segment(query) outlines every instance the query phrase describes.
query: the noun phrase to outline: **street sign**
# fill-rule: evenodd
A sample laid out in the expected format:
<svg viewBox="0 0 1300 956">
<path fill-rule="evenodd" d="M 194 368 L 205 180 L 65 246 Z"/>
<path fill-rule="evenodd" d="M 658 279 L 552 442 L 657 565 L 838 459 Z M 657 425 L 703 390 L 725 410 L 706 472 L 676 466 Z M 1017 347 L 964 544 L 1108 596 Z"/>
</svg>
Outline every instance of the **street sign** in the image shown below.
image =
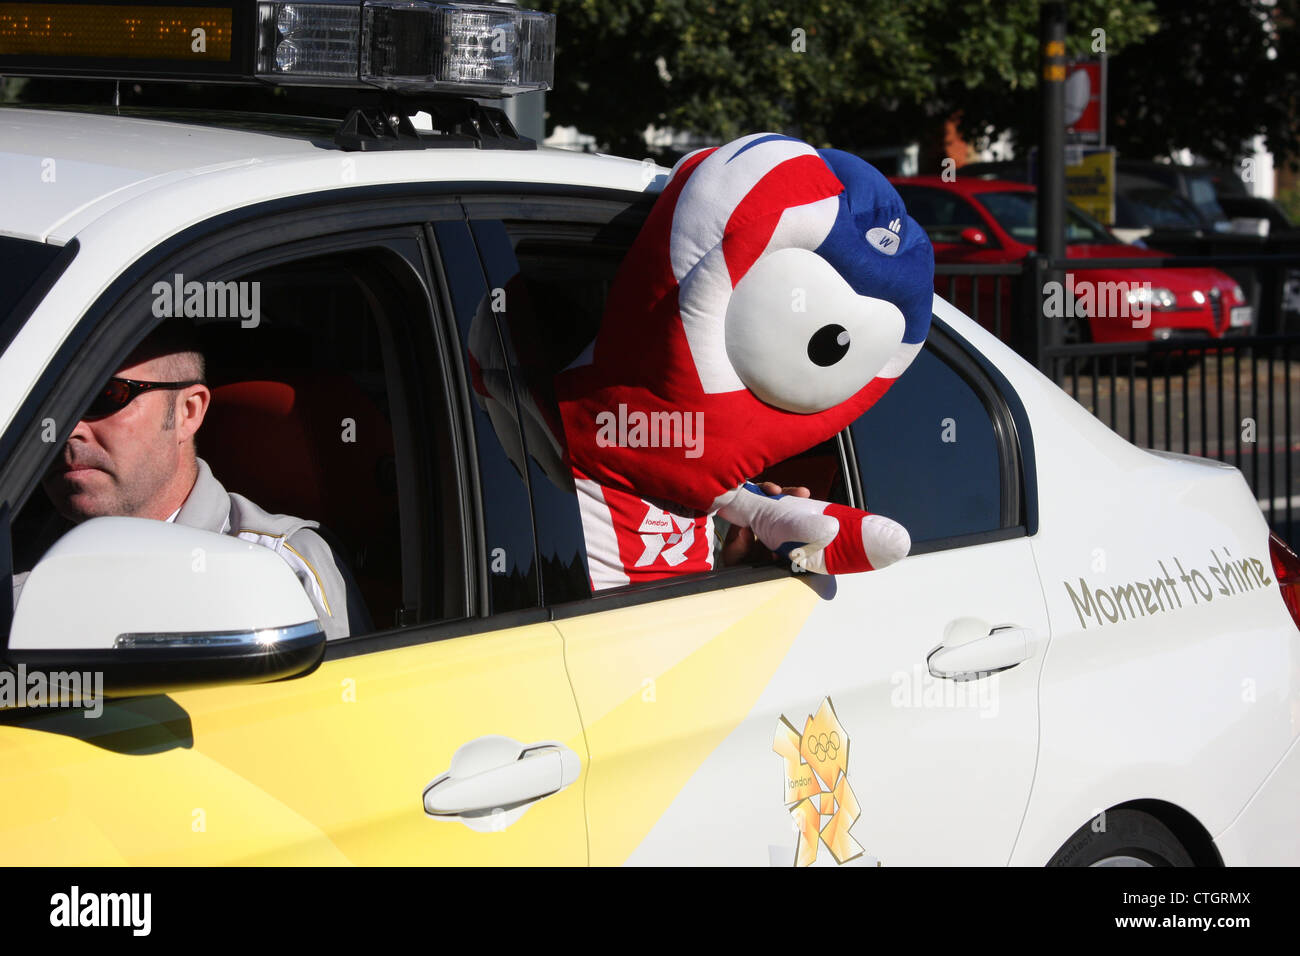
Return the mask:
<svg viewBox="0 0 1300 956">
<path fill-rule="evenodd" d="M 1065 89 L 1065 118 L 1067 143 L 1100 146 L 1105 145 L 1106 105 L 1106 59 L 1102 57 L 1071 61 L 1066 70 Z"/>
<path fill-rule="evenodd" d="M 1115 184 L 1116 154 L 1113 147 L 1102 148 L 1066 145 L 1065 152 L 1066 197 L 1069 201 L 1105 225 L 1113 225 L 1115 218 Z M 1037 182 L 1038 151 L 1036 147 L 1030 150 L 1029 182 Z"/>
</svg>

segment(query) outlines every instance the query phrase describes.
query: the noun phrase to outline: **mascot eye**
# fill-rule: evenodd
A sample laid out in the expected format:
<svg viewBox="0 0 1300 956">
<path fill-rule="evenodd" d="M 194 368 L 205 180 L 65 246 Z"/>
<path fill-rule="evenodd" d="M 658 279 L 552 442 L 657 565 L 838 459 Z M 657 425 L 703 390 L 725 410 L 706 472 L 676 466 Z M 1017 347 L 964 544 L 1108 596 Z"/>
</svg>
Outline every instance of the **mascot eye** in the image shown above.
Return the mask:
<svg viewBox="0 0 1300 956">
<path fill-rule="evenodd" d="M 823 367 L 829 367 L 840 361 L 849 351 L 850 336 L 847 330 L 836 324 L 831 324 L 822 327 L 813 335 L 808 344 L 808 356 L 814 364 Z"/>
<path fill-rule="evenodd" d="M 827 410 L 851 398 L 874 378 L 901 346 L 906 321 L 897 306 L 887 300 L 857 294 L 829 262 L 810 250 L 786 247 L 763 256 L 735 286 L 726 311 L 725 342 L 727 356 L 737 376 L 757 398 L 781 409 L 808 414 Z"/>
</svg>

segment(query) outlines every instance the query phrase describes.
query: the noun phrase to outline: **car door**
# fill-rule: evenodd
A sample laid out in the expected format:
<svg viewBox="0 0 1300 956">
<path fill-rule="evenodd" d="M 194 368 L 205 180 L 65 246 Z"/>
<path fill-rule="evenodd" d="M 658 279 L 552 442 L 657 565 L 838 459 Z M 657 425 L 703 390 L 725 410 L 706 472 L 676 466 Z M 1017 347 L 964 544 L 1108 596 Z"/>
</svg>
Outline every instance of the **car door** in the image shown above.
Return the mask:
<svg viewBox="0 0 1300 956">
<path fill-rule="evenodd" d="M 586 794 L 592 862 L 755 864 L 809 862 L 951 863 L 1006 863 L 1029 795 L 1037 744 L 1036 680 L 1047 638 L 1045 606 L 1026 536 L 1033 524 L 1032 441 L 1007 386 L 955 337 L 938 328 L 919 362 L 843 440 L 846 503 L 861 502 L 858 473 L 869 505 L 914 527 L 915 555 L 884 571 L 843 578 L 796 577 L 783 567 L 736 567 L 660 584 L 547 600 L 560 631 L 590 754 Z M 494 283 L 507 292 L 508 326 L 529 340 L 573 339 L 517 378 L 521 406 L 539 399 L 534 384 L 564 365 L 593 332 L 635 210 L 574 223 L 576 203 L 517 217 L 487 201 L 466 204 Z M 578 512 L 571 501 L 551 521 L 580 536 Z M 940 679 L 929 673 L 932 651 L 971 646 L 934 665 L 954 676 Z M 1003 672 L 978 676 L 961 670 L 960 657 L 990 669 L 1023 658 Z M 810 769 L 821 758 L 827 780 Z"/>
<path fill-rule="evenodd" d="M 391 201 L 372 209 L 355 191 L 346 203 L 315 195 L 307 205 L 217 237 L 192 237 L 204 249 L 140 270 L 126 296 L 90 307 L 83 329 L 60 354 L 52 386 L 9 439 L 32 451 L 34 422 L 75 422 L 99 382 L 149 323 L 146 290 L 159 274 L 231 281 L 294 272 L 303 285 L 280 296 L 258 328 L 230 333 L 257 378 L 274 379 L 297 351 L 306 367 L 337 359 L 359 393 L 371 394 L 379 414 L 362 415 L 362 399 L 320 424 L 344 449 L 316 448 L 321 455 L 349 456 L 366 447 L 368 422 L 392 428 L 391 454 L 355 470 L 391 489 L 396 577 L 366 585 L 376 629 L 329 643 L 323 663 L 309 675 L 265 685 L 225 686 L 107 703 L 93 720 L 80 711 L 18 709 L 0 714 L 0 772 L 4 790 L 0 857 L 7 863 L 75 864 L 284 863 L 429 864 L 579 864 L 587 861 L 581 774 L 586 761 L 581 725 L 565 669 L 561 635 L 540 609 L 526 486 L 510 468 L 496 431 L 475 414 L 462 368 L 464 337 L 486 291 L 482 273 L 462 271 L 470 237 L 453 229 L 437 240 L 423 222 L 464 224 L 460 207 L 416 193 L 395 224 Z M 35 481 L 70 429 L 36 456 L 5 455 L 0 499 L 22 508 L 41 494 Z M 358 293 L 297 316 L 293 303 L 316 303 L 315 288 L 337 281 L 354 275 Z M 274 461 L 276 469 L 297 474 L 304 462 L 291 456 Z M 368 561 L 356 576 L 385 575 L 385 563 Z M 353 339 L 343 331 L 360 320 L 369 330 Z M 350 231 L 328 235 L 324 224 Z"/>
<path fill-rule="evenodd" d="M 914 530 L 913 556 L 883 571 L 838 578 L 784 578 L 666 602 L 675 612 L 588 609 L 559 621 L 592 755 L 588 792 L 593 860 L 607 851 L 630 862 L 665 863 L 675 860 L 746 863 L 1004 864 L 1010 856 L 1030 791 L 1037 748 L 1036 682 L 1048 635 L 1044 603 L 1024 527 L 1003 511 L 1002 457 L 994 421 L 975 390 L 943 356 L 937 333 L 925 353 L 878 406 L 850 430 L 868 508 L 897 518 Z M 645 780 L 667 776 L 667 763 L 679 774 L 640 821 L 644 832 L 629 832 L 625 804 L 644 800 Z M 657 708 L 613 693 L 611 673 L 622 673 L 625 693 L 642 672 L 657 686 Z M 944 662 L 971 653 L 970 670 Z M 597 825 L 618 818 L 610 832 Z"/>
</svg>

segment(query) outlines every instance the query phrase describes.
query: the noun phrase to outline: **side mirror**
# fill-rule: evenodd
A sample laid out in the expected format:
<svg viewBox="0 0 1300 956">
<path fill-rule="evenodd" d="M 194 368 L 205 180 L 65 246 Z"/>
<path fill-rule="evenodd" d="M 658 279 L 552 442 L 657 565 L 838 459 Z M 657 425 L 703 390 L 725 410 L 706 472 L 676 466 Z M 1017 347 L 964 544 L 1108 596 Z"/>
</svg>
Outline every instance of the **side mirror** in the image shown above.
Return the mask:
<svg viewBox="0 0 1300 956">
<path fill-rule="evenodd" d="M 149 519 L 106 517 L 87 521 L 63 535 L 31 572 L 20 591 L 3 659 L 11 666 L 46 672 L 95 672 L 102 675 L 103 696 L 119 697 L 166 693 L 219 684 L 264 682 L 303 674 L 317 667 L 324 654 L 325 638 L 310 600 L 289 566 L 270 549 L 228 536 Z"/>
<path fill-rule="evenodd" d="M 990 243 L 987 234 L 982 230 L 976 227 L 966 227 L 960 231 L 959 237 L 963 243 L 974 246 L 986 246 Z"/>
<path fill-rule="evenodd" d="M 1229 220 L 1231 232 L 1235 234 L 1268 237 L 1270 230 L 1270 223 L 1268 219 L 1251 217 L 1234 217 Z"/>
</svg>

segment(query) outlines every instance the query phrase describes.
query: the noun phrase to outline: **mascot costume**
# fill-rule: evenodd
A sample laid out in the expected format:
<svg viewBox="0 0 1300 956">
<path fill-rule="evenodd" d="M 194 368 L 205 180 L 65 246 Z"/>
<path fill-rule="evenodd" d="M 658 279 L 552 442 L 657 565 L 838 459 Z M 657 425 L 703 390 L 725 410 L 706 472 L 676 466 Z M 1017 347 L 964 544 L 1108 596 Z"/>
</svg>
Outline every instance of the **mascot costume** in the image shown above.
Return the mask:
<svg viewBox="0 0 1300 956">
<path fill-rule="evenodd" d="M 896 191 L 876 169 L 852 154 L 814 148 L 787 135 L 757 134 L 686 156 L 677 164 L 614 281 L 596 340 L 555 382 L 567 460 L 577 487 L 594 590 L 711 569 L 714 558 L 713 514 L 752 530 L 758 539 L 801 570 L 838 575 L 881 568 L 907 555 L 911 543 L 905 528 L 886 517 L 812 499 L 767 495 L 750 480 L 763 470 L 835 436 L 881 397 L 921 350 L 930 323 L 933 288 L 933 251 L 925 232 L 908 216 Z"/>
</svg>

